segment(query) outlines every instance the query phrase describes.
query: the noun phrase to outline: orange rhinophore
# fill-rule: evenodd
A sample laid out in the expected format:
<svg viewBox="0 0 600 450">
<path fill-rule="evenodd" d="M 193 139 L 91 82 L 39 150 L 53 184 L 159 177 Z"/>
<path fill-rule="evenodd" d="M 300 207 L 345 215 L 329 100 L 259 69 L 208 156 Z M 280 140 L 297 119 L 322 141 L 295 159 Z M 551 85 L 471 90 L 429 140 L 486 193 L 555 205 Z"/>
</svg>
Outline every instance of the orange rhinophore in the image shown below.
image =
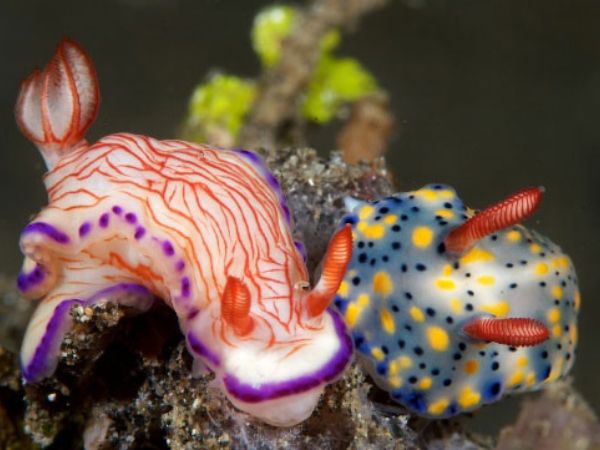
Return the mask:
<svg viewBox="0 0 600 450">
<path fill-rule="evenodd" d="M 479 317 L 464 325 L 463 330 L 469 336 L 475 339 L 513 346 L 517 347 L 537 345 L 547 340 L 549 336 L 548 328 L 538 320 L 526 318 L 511 318 L 501 319 L 486 317 Z"/>
<path fill-rule="evenodd" d="M 38 146 L 49 169 L 44 179 L 50 202 L 23 231 L 20 243 L 25 259 L 17 286 L 24 296 L 42 299 L 28 326 L 20 354 L 25 380 L 34 383 L 52 374 L 58 364 L 61 342 L 72 324 L 69 312 L 72 305 L 90 305 L 100 301 L 114 301 L 144 312 L 160 297 L 177 313 L 189 350 L 197 362 L 213 371 L 218 385 L 236 407 L 277 427 L 300 423 L 312 413 L 325 386 L 340 376 L 349 362 L 353 347 L 340 316 L 327 308 L 337 288 L 350 255 L 351 237 L 348 229 L 335 238 L 326 259 L 323 277 L 312 294 L 303 289 L 310 282 L 300 246 L 291 235 L 291 216 L 278 181 L 256 154 L 245 150 L 228 150 L 176 140 L 161 140 L 125 133 L 109 135 L 90 145 L 83 136 L 96 115 L 99 99 L 95 70 L 89 56 L 76 44 L 66 39 L 60 43 L 50 64 L 41 72 L 36 72 L 23 83 L 16 108 L 16 118 L 24 135 Z"/>
</svg>

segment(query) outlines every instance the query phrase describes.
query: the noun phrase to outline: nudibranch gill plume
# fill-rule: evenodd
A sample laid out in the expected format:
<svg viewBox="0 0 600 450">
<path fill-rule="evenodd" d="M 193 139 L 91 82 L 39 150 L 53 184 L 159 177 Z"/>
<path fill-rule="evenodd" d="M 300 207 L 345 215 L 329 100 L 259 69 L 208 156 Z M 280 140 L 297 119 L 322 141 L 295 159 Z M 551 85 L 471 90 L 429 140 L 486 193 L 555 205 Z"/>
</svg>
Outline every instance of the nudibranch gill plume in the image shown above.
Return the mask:
<svg viewBox="0 0 600 450">
<path fill-rule="evenodd" d="M 271 424 L 281 426 L 293 425 L 310 416 L 326 384 L 336 379 L 348 365 L 353 348 L 342 319 L 328 307 L 338 289 L 352 252 L 351 227 L 341 229 L 333 236 L 325 256 L 322 275 L 311 291 L 300 244 L 293 241 L 289 212 L 278 182 L 256 154 L 243 150 L 223 150 L 176 140 L 161 140 L 125 133 L 109 135 L 90 145 L 83 136 L 95 118 L 99 102 L 99 89 L 93 64 L 85 51 L 71 40 L 63 40 L 45 70 L 35 72 L 23 82 L 16 107 L 17 122 L 24 135 L 38 147 L 49 169 L 44 179 L 49 203 L 22 232 L 20 244 L 26 258 L 17 284 L 24 296 L 42 299 L 27 328 L 20 356 L 25 380 L 33 383 L 55 372 L 62 340 L 72 323 L 69 312 L 72 305 L 88 305 L 101 301 L 115 301 L 144 312 L 159 297 L 176 311 L 188 348 L 196 363 L 214 372 L 217 384 L 236 407 Z"/>
<path fill-rule="evenodd" d="M 518 224 L 537 209 L 542 193 L 542 188 L 525 189 L 478 213 L 465 207 L 452 188 L 437 183 L 412 192 L 401 193 L 374 202 L 346 199 L 350 213 L 342 219 L 343 226 L 352 225 L 354 236 L 354 253 L 334 304 L 344 316 L 355 343 L 357 354 L 379 386 L 388 391 L 393 399 L 420 415 L 435 418 L 449 417 L 496 401 L 506 394 L 534 390 L 566 374 L 572 366 L 577 338 L 577 315 L 581 301 L 572 261 L 550 240 Z"/>
</svg>

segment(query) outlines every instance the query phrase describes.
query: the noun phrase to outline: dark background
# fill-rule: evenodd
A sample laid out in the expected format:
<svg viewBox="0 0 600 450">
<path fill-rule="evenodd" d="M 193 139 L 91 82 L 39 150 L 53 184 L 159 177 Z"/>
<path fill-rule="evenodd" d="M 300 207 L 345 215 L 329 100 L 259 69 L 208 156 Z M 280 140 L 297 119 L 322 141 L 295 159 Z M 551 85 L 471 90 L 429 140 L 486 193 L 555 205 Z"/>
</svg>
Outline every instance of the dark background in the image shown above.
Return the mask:
<svg viewBox="0 0 600 450">
<path fill-rule="evenodd" d="M 544 185 L 547 189 L 546 199 L 531 224 L 563 246 L 575 261 L 581 283 L 583 300 L 578 361 L 573 372 L 578 388 L 598 411 L 600 398 L 598 346 L 600 335 L 600 263 L 600 174 L 600 2 L 577 0 L 453 0 L 393 0 L 388 7 L 365 18 L 355 33 L 345 36 L 338 54 L 359 58 L 389 93 L 400 128 L 387 155 L 402 191 L 435 181 L 452 184 L 471 206 L 482 207 L 523 186 Z M 125 131 L 150 134 L 159 138 L 172 137 L 185 112 L 190 91 L 212 68 L 219 67 L 231 73 L 249 77 L 257 75 L 260 66 L 251 48 L 249 32 L 256 9 L 274 2 L 251 0 L 120 0 L 86 1 L 2 0 L 0 7 L 0 239 L 0 272 L 15 275 L 20 265 L 17 236 L 30 217 L 46 203 L 41 177 L 45 169 L 36 149 L 20 135 L 13 121 L 13 107 L 19 81 L 35 66 L 44 66 L 63 34 L 80 42 L 95 59 L 101 85 L 102 103 L 99 116 L 88 137 L 91 141 L 110 132 Z M 511 401 L 487 408 L 477 416 L 474 426 L 489 428 L 515 415 Z M 333 146 L 333 134 L 319 132 L 312 144 L 324 151 Z"/>
</svg>

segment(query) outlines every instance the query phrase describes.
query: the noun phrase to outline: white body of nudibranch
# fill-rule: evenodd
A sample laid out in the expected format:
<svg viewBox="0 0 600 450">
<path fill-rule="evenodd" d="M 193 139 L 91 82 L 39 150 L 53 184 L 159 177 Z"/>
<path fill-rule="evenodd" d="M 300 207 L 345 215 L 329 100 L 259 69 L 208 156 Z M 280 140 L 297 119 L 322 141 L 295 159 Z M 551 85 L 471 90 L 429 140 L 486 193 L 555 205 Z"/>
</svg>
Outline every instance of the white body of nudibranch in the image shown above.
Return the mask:
<svg viewBox="0 0 600 450">
<path fill-rule="evenodd" d="M 101 300 L 118 302 L 144 311 L 159 297 L 176 311 L 191 354 L 197 361 L 214 372 L 219 386 L 236 407 L 273 425 L 290 426 L 309 417 L 325 385 L 340 375 L 351 357 L 352 346 L 341 318 L 327 307 L 339 285 L 351 252 L 351 230 L 345 229 L 335 235 L 326 256 L 324 273 L 312 292 L 301 252 L 291 236 L 289 213 L 277 181 L 255 154 L 247 151 L 220 150 L 176 140 L 162 141 L 126 133 L 111 135 L 90 146 L 82 137 L 95 118 L 99 99 L 94 67 L 85 52 L 76 44 L 65 39 L 44 72 L 36 72 L 23 83 L 16 110 L 20 130 L 40 148 L 49 169 L 44 179 L 50 202 L 23 231 L 20 245 L 26 257 L 17 285 L 25 296 L 42 299 L 28 326 L 21 353 L 24 378 L 32 383 L 52 374 L 56 367 L 62 339 L 71 326 L 69 311 L 73 304 L 88 305 Z"/>
</svg>

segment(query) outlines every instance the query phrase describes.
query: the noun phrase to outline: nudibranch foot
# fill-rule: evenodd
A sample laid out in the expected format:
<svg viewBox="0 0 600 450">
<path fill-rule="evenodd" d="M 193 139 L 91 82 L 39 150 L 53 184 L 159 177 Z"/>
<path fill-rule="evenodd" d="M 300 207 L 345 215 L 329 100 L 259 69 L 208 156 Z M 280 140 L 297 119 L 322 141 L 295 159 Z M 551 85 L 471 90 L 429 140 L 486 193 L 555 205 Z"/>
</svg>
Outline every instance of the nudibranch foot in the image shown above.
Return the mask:
<svg viewBox="0 0 600 450">
<path fill-rule="evenodd" d="M 99 98 L 93 62 L 78 45 L 66 39 L 59 45 L 51 63 L 40 73 L 36 72 L 23 83 L 15 111 L 22 132 L 39 147 L 49 169 L 44 179 L 50 203 L 22 232 L 21 247 L 26 259 L 18 279 L 19 290 L 29 298 L 43 298 L 31 321 L 23 343 L 21 358 L 26 381 L 34 382 L 52 374 L 59 358 L 61 342 L 72 324 L 69 312 L 72 305 L 90 305 L 102 301 L 118 302 L 143 312 L 159 297 L 175 310 L 196 370 L 202 366 L 214 372 L 216 384 L 235 406 L 272 425 L 293 426 L 311 414 L 325 386 L 341 375 L 351 359 L 352 342 L 338 313 L 328 309 L 339 287 L 352 253 L 352 236 L 349 227 L 335 234 L 325 256 L 321 279 L 311 291 L 302 244 L 295 242 L 291 232 L 291 216 L 278 181 L 256 154 L 245 150 L 226 150 L 174 140 L 160 140 L 124 133 L 109 135 L 90 145 L 83 136 L 96 114 Z"/>
<path fill-rule="evenodd" d="M 351 224 L 353 233 L 353 256 L 334 303 L 344 318 L 353 337 L 358 356 L 377 384 L 390 393 L 392 398 L 418 415 L 440 419 L 476 409 L 508 394 L 535 390 L 567 374 L 574 362 L 577 339 L 577 315 L 580 305 L 578 282 L 571 260 L 558 246 L 539 234 L 515 223 L 531 214 L 538 206 L 542 190 L 538 188 L 524 190 L 477 214 L 466 207 L 451 187 L 433 183 L 415 191 L 397 194 L 371 203 L 353 199 L 346 202 L 351 209 L 341 224 Z"/>
</svg>

